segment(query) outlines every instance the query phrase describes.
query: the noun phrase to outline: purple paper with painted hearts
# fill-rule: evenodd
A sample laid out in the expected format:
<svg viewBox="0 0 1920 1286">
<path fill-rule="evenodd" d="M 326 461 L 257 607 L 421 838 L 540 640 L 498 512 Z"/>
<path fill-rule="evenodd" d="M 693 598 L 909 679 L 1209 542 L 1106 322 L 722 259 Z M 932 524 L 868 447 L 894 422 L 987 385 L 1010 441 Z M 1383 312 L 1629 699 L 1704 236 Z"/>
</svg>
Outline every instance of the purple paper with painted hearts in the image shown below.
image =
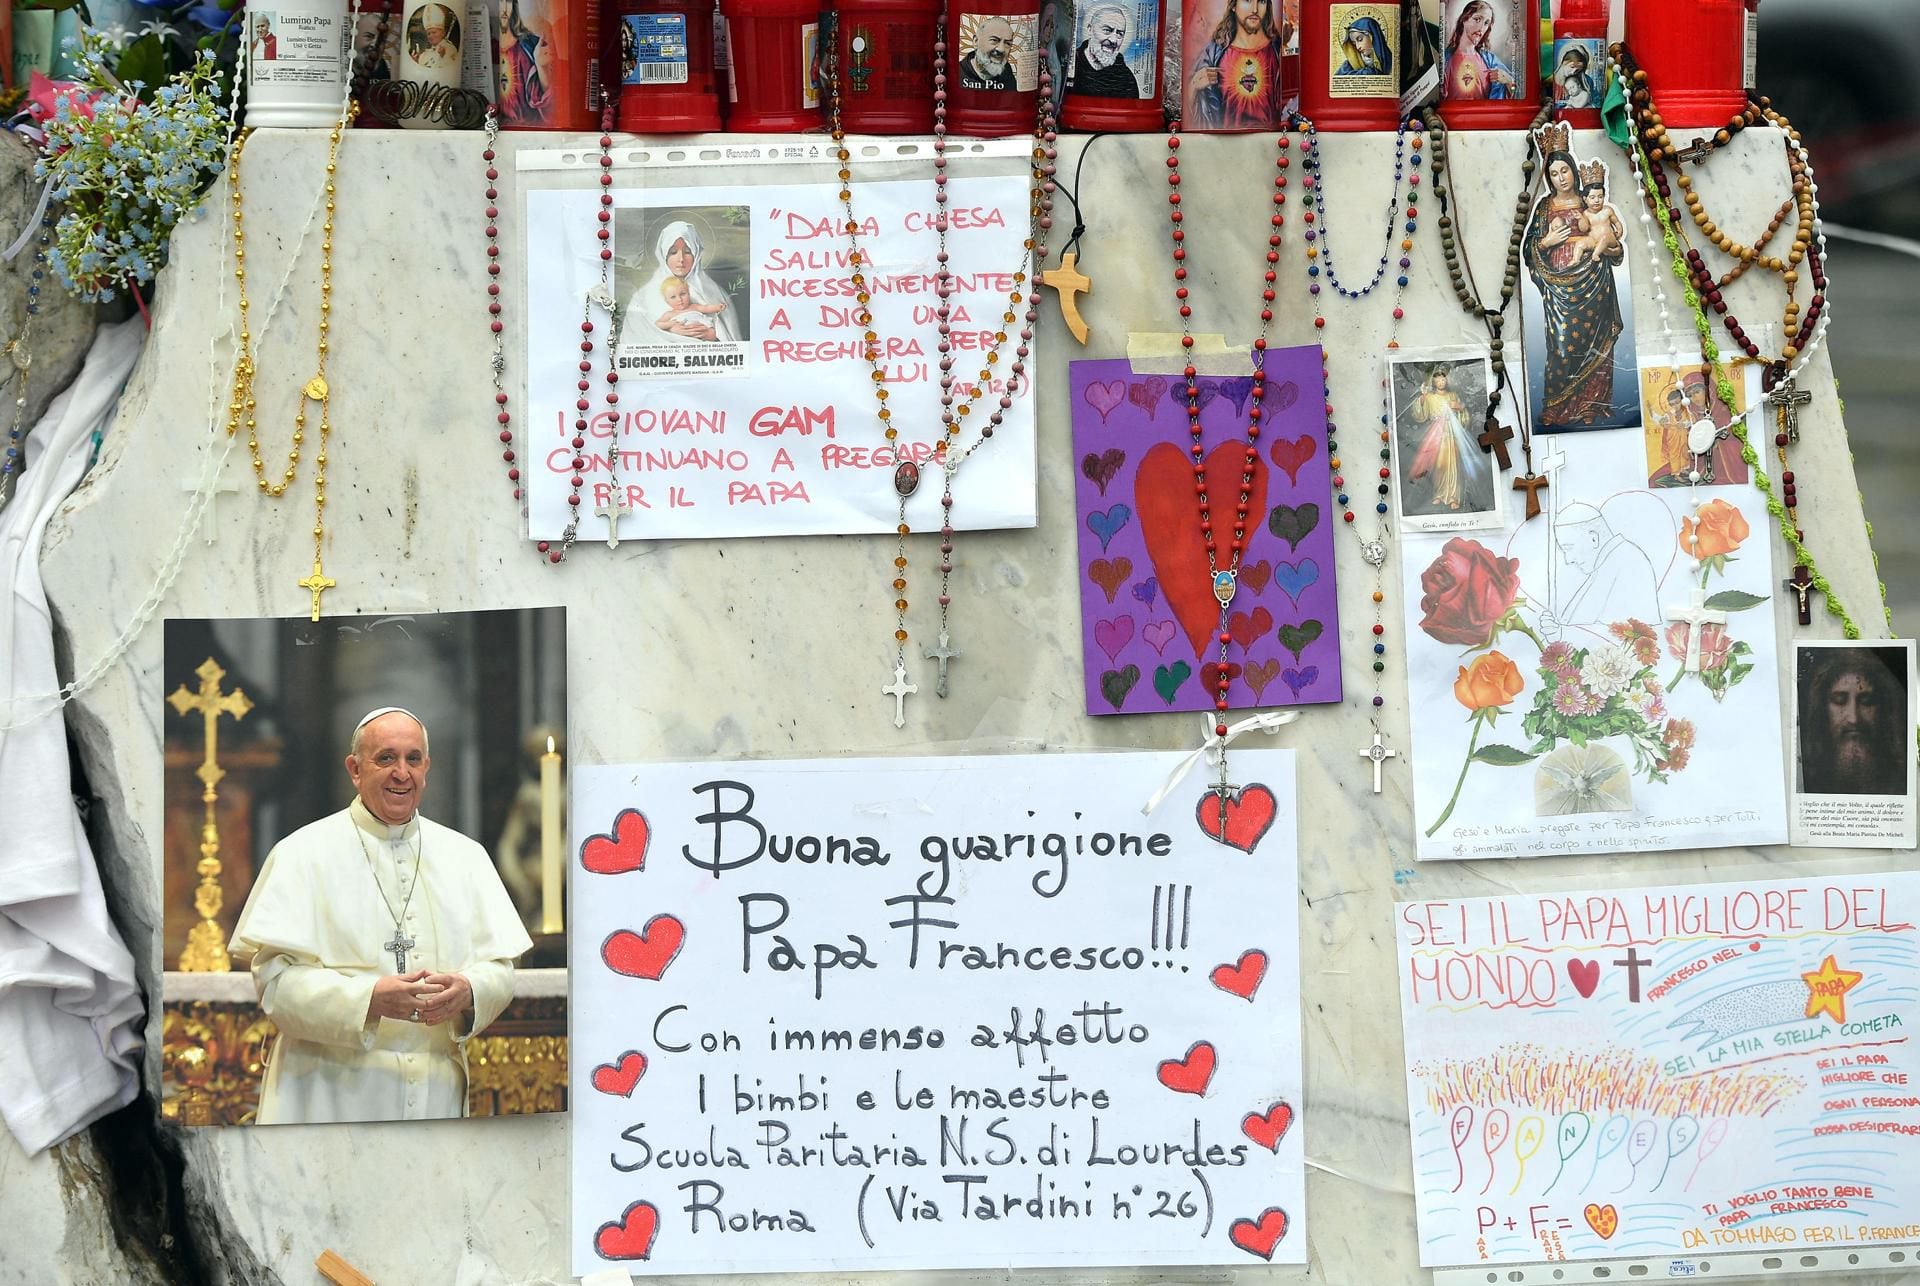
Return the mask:
<svg viewBox="0 0 1920 1286">
<path fill-rule="evenodd" d="M 1123 359 L 1072 362 L 1070 372 L 1086 701 L 1091 715 L 1212 710 L 1220 659 L 1220 606 L 1213 593 L 1194 485 L 1184 379 L 1137 375 Z M 1229 704 L 1237 709 L 1338 702 L 1342 696 L 1334 560 L 1336 513 L 1330 486 L 1319 347 L 1268 349 L 1262 425 L 1236 592 L 1227 617 Z M 1197 383 L 1219 567 L 1230 563 L 1234 512 L 1244 467 L 1251 378 L 1199 377 Z"/>
</svg>

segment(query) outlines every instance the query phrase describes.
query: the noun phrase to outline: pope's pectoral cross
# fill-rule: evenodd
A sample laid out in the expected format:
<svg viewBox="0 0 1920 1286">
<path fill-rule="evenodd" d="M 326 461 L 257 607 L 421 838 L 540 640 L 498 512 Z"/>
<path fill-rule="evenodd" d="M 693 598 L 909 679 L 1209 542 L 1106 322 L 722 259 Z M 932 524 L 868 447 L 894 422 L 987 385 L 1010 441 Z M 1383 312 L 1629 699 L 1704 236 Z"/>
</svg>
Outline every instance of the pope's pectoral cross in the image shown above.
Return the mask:
<svg viewBox="0 0 1920 1286">
<path fill-rule="evenodd" d="M 1811 403 L 1812 396 L 1810 391 L 1797 388 L 1793 379 L 1788 378 L 1781 381 L 1767 397 L 1767 401 L 1774 407 L 1779 432 L 1785 432 L 1790 443 L 1797 443 L 1799 439 L 1798 409 Z"/>
<path fill-rule="evenodd" d="M 409 935 L 404 935 L 396 925 L 393 937 L 381 946 L 394 954 L 396 974 L 405 974 L 407 966 L 407 955 L 416 944 L 416 939 Z"/>
<path fill-rule="evenodd" d="M 1814 588 L 1810 571 L 1806 564 L 1795 564 L 1791 578 L 1784 581 L 1782 585 L 1797 596 L 1797 617 L 1799 625 L 1811 625 L 1811 610 L 1810 595 Z"/>
<path fill-rule="evenodd" d="M 917 693 L 917 685 L 907 682 L 907 673 L 904 663 L 897 662 L 893 672 L 894 681 L 880 689 L 883 693 L 894 698 L 896 703 L 894 722 L 896 728 L 904 727 L 904 701 L 907 695 Z"/>
<path fill-rule="evenodd" d="M 1727 612 L 1706 608 L 1704 590 L 1696 587 L 1692 591 L 1690 605 L 1680 607 L 1668 606 L 1667 619 L 1689 625 L 1687 650 L 1683 668 L 1688 672 L 1699 673 L 1701 666 L 1701 648 L 1703 628 L 1709 624 L 1724 624 L 1728 619 Z"/>
<path fill-rule="evenodd" d="M 1070 332 L 1079 344 L 1086 345 L 1090 327 L 1080 315 L 1076 296 L 1082 292 L 1091 293 L 1092 281 L 1077 269 L 1077 252 L 1067 251 L 1061 255 L 1059 266 L 1040 273 L 1041 282 L 1056 289 L 1063 318 Z"/>
<path fill-rule="evenodd" d="M 1511 429 L 1501 424 L 1490 414 L 1487 419 L 1483 431 L 1476 439 L 1483 451 L 1490 452 L 1497 458 L 1499 469 L 1504 472 L 1511 469 L 1512 464 L 1507 444 L 1515 436 Z"/>
<path fill-rule="evenodd" d="M 948 631 L 943 630 L 940 635 L 938 647 L 924 650 L 925 659 L 936 661 L 938 666 L 938 677 L 936 685 L 936 695 L 944 699 L 948 694 L 948 665 L 950 660 L 960 655 L 959 650 L 951 648 Z"/>
<path fill-rule="evenodd" d="M 334 579 L 327 577 L 323 574 L 321 560 L 317 556 L 313 563 L 310 575 L 296 582 L 300 587 L 309 591 L 311 596 L 310 611 L 310 620 L 316 622 L 321 619 L 321 596 L 327 590 L 335 587 L 337 583 Z"/>
</svg>

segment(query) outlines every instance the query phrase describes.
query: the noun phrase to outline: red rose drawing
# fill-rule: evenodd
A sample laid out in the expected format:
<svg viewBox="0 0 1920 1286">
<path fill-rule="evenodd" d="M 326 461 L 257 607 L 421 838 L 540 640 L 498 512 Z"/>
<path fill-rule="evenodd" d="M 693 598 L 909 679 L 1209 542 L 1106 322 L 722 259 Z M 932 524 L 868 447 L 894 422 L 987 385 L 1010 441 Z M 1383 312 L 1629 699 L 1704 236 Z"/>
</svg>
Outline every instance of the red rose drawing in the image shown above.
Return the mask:
<svg viewBox="0 0 1920 1286">
<path fill-rule="evenodd" d="M 1437 559 L 1421 574 L 1423 620 L 1420 627 L 1439 642 L 1478 648 L 1489 643 L 1496 625 L 1511 610 L 1519 594 L 1519 560 L 1497 556 L 1479 542 L 1455 537 L 1447 542 Z"/>
</svg>

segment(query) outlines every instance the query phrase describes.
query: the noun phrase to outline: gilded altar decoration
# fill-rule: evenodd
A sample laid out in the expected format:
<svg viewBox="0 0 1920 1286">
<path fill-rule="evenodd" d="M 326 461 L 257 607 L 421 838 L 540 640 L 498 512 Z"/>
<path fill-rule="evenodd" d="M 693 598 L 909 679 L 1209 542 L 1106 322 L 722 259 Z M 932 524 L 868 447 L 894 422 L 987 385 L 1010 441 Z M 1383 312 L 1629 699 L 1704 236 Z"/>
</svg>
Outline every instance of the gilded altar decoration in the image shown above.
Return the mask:
<svg viewBox="0 0 1920 1286">
<path fill-rule="evenodd" d="M 198 689 L 190 692 L 184 682 L 167 698 L 178 714 L 202 716 L 206 755 L 194 774 L 202 782 L 204 813 L 196 872 L 200 879 L 193 902 L 200 919 L 192 928 L 177 965 L 180 969 L 192 972 L 227 972 L 230 967 L 225 945 L 226 937 L 216 920 L 222 906 L 220 838 L 216 814 L 219 782 L 227 775 L 218 762 L 218 720 L 223 713 L 239 721 L 253 708 L 253 702 L 240 687 L 223 693 L 220 685 L 227 672 L 210 656 L 195 671 L 200 681 Z"/>
</svg>

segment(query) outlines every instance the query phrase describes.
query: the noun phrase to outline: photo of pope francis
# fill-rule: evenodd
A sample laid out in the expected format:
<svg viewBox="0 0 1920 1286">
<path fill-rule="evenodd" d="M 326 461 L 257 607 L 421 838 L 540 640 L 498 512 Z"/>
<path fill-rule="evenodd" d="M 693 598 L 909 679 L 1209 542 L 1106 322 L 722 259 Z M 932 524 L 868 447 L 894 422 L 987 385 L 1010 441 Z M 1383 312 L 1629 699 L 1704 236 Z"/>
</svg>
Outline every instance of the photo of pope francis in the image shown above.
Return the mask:
<svg viewBox="0 0 1920 1286">
<path fill-rule="evenodd" d="M 259 1005 L 279 1030 L 267 1060 L 257 1124 L 388 1121 L 463 1117 L 467 1106 L 466 1043 L 488 1027 L 513 998 L 515 959 L 533 945 L 484 847 L 420 814 L 431 765 L 427 730 L 415 715 L 398 707 L 383 707 L 366 715 L 354 729 L 344 769 L 356 796 L 347 807 L 296 830 L 272 846 L 237 921 L 229 950 L 250 964 Z"/>
</svg>

